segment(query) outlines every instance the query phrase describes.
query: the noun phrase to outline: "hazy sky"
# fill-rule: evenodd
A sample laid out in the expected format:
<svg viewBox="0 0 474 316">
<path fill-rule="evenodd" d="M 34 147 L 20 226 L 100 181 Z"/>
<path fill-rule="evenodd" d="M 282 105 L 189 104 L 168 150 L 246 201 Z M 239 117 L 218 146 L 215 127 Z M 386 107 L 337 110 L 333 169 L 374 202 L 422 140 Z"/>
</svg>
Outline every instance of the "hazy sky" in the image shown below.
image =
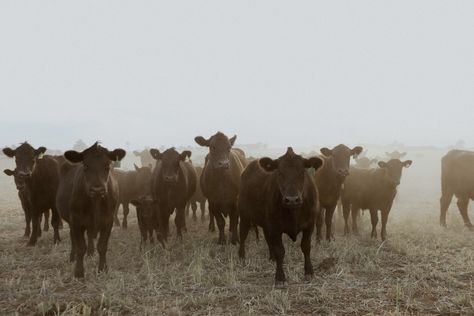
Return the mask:
<svg viewBox="0 0 474 316">
<path fill-rule="evenodd" d="M 274 146 L 349 143 L 390 143 L 395 140 L 409 144 L 451 144 L 461 139 L 474 146 L 474 1 L 379 1 L 278 1 L 274 0 L 198 1 L 44 1 L 1 0 L 0 8 L 0 145 L 16 143 L 25 140 L 52 148 L 68 148 L 79 137 L 90 143 L 99 139 L 108 147 L 123 145 L 129 140 L 133 147 L 194 144 L 195 135 L 208 136 L 220 130 L 230 135 L 237 134 L 239 143 L 265 142 Z"/>
</svg>

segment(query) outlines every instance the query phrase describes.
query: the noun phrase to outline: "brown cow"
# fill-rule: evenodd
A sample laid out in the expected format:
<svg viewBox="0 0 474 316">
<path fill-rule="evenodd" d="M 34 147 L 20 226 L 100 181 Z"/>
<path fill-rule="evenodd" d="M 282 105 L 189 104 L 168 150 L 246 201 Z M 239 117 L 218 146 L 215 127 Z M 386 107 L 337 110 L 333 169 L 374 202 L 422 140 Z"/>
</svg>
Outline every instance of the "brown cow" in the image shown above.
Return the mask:
<svg viewBox="0 0 474 316">
<path fill-rule="evenodd" d="M 4 154 L 11 158 L 15 157 L 17 177 L 17 181 L 21 182 L 23 186 L 22 193 L 24 197 L 22 203 L 27 203 L 23 206 L 30 211 L 32 223 L 32 232 L 28 244 L 30 246 L 35 246 L 38 237 L 41 235 L 40 221 L 42 215 L 52 209 L 52 219 L 51 223 L 54 230 L 54 243 L 60 241 L 59 234 L 59 227 L 60 219 L 55 204 L 56 195 L 59 179 L 59 170 L 58 163 L 52 158 L 48 156 L 42 156 L 47 149 L 44 147 L 34 148 L 26 142 L 15 149 L 7 148 L 3 149 Z"/>
<path fill-rule="evenodd" d="M 317 206 L 318 200 L 316 187 L 310 175 L 305 170 L 309 168 L 318 169 L 323 163 L 322 159 L 315 157 L 307 159 L 295 154 L 290 146 L 286 153 L 276 160 L 266 157 L 250 163 L 243 173 L 239 199 L 240 225 L 240 241 L 239 256 L 245 259 L 245 241 L 252 224 L 262 227 L 269 249 L 271 259 L 276 260 L 275 286 L 282 286 L 286 280 L 283 268 L 283 262 L 285 251 L 282 241 L 282 233 L 286 234 L 295 242 L 299 233 L 303 232 L 301 247 L 304 257 L 304 270 L 306 276 L 313 276 L 313 269 L 310 257 L 311 245 L 311 236 L 314 228 L 318 210 Z"/>
<path fill-rule="evenodd" d="M 469 200 L 474 198 L 474 152 L 462 150 L 450 150 L 442 159 L 442 166 L 441 185 L 442 195 L 440 201 L 440 225 L 446 227 L 446 214 L 454 194 L 457 198 L 457 205 L 463 219 L 465 226 L 472 230 L 474 229 L 474 228 L 469 218 L 468 209 Z"/>
<path fill-rule="evenodd" d="M 94 251 L 93 244 L 93 239 L 100 233 L 97 245 L 99 256 L 99 272 L 106 271 L 107 267 L 106 260 L 106 255 L 109 239 L 113 224 L 114 214 L 119 202 L 119 190 L 118 185 L 111 172 L 111 162 L 122 160 L 126 153 L 124 149 L 116 149 L 112 152 L 96 143 L 82 152 L 71 150 L 64 153 L 66 159 L 76 165 L 63 164 L 61 181 L 58 190 L 56 203 L 62 218 L 69 223 L 71 240 L 71 261 L 76 261 L 74 275 L 78 278 L 84 277 L 83 259 L 86 252 L 86 244 L 83 233 L 87 232 L 88 238 L 88 254 L 92 255 Z"/>
<path fill-rule="evenodd" d="M 225 223 L 225 217 L 230 216 L 230 221 L 231 243 L 236 244 L 238 240 L 237 232 L 238 218 L 237 201 L 240 184 L 240 177 L 247 163 L 243 150 L 232 148 L 236 139 L 236 135 L 229 139 L 225 134 L 218 132 L 207 140 L 201 136 L 195 137 L 196 143 L 204 147 L 209 147 L 209 151 L 200 181 L 202 190 L 208 200 L 209 206 L 210 218 L 212 224 L 212 215 L 215 219 L 219 230 L 218 244 L 226 244 L 226 239 L 224 231 Z"/>
<path fill-rule="evenodd" d="M 378 210 L 380 210 L 382 215 L 382 225 L 381 236 L 382 240 L 386 240 L 386 227 L 388 216 L 397 192 L 397 187 L 400 183 L 403 167 L 408 168 L 412 163 L 411 159 L 403 162 L 397 159 L 393 159 L 387 162 L 378 162 L 380 168 L 374 169 L 365 169 L 351 168 L 349 175 L 344 183 L 344 187 L 341 198 L 345 222 L 345 234 L 349 233 L 348 221 L 349 213 L 352 212 L 352 218 L 353 232 L 358 234 L 357 221 L 357 216 L 362 208 L 370 210 L 372 226 L 372 230 L 371 237 L 376 239 L 377 235 L 376 227 L 378 222 Z"/>
<path fill-rule="evenodd" d="M 357 146 L 352 149 L 344 145 L 340 144 L 332 149 L 322 148 L 321 152 L 324 156 L 321 157 L 324 161 L 323 167 L 318 170 L 314 176 L 315 182 L 319 192 L 320 212 L 317 221 L 317 235 L 318 241 L 322 239 L 322 230 L 323 222 L 325 223 L 326 231 L 326 239 L 330 241 L 332 234 L 332 223 L 333 215 L 339 199 L 342 185 L 347 175 L 349 175 L 350 160 L 351 156 L 355 158 L 359 154 L 361 153 L 363 148 L 359 146 Z"/>
<path fill-rule="evenodd" d="M 354 159 L 356 163 L 355 166 L 357 168 L 365 169 L 369 169 L 370 168 L 372 164 L 376 164 L 379 161 L 376 159 L 371 159 L 367 157 L 359 157 L 361 158 L 356 158 Z"/>
</svg>

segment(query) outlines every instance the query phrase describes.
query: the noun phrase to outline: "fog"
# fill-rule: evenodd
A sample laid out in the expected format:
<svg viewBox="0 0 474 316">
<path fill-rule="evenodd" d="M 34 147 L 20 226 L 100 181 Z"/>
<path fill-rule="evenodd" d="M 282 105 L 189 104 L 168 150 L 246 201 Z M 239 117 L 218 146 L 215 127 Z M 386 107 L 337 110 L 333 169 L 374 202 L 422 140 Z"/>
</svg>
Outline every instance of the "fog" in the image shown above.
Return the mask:
<svg viewBox="0 0 474 316">
<path fill-rule="evenodd" d="M 197 135 L 208 136 L 220 130 L 230 135 L 238 134 L 237 142 L 243 144 L 263 142 L 273 146 L 309 146 L 313 144 L 362 143 L 385 144 L 397 141 L 408 145 L 427 144 L 446 147 L 463 138 L 468 146 L 474 146 L 473 120 L 474 112 L 474 1 L 466 1 L 274 1 L 12 1 L 0 1 L 0 146 L 14 144 L 27 140 L 36 146 L 44 145 L 50 148 L 70 148 L 79 137 L 89 144 L 98 139 L 108 147 L 129 145 L 132 149 L 147 146 L 194 145 L 193 138 Z"/>
</svg>

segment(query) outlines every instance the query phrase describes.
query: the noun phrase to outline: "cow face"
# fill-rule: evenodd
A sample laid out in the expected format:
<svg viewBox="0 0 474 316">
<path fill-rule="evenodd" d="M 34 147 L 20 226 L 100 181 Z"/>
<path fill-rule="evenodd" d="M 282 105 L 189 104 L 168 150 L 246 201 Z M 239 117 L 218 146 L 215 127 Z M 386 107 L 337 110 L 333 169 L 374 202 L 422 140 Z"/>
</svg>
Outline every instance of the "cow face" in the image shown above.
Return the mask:
<svg viewBox="0 0 474 316">
<path fill-rule="evenodd" d="M 316 170 L 322 165 L 323 161 L 317 157 L 312 157 L 307 159 L 294 153 L 292 148 L 289 147 L 286 154 L 275 160 L 265 157 L 260 159 L 259 162 L 260 166 L 266 171 L 276 173 L 278 187 L 282 198 L 281 204 L 286 208 L 297 208 L 302 206 L 305 180 L 306 169 L 313 168 Z"/>
<path fill-rule="evenodd" d="M 122 160 L 126 153 L 124 149 L 117 149 L 111 151 L 101 146 L 97 142 L 89 148 L 81 152 L 73 151 L 75 150 L 66 151 L 64 155 L 67 160 L 73 163 L 82 163 L 83 169 L 85 190 L 88 195 L 93 198 L 98 198 L 96 197 L 104 198 L 107 193 L 107 186 L 110 176 L 111 162 Z"/>
<path fill-rule="evenodd" d="M 151 196 L 143 196 L 138 199 L 132 200 L 131 203 L 136 207 L 138 218 L 142 221 L 146 223 L 151 223 L 153 219 L 154 211 L 154 202 Z"/>
<path fill-rule="evenodd" d="M 8 148 L 4 148 L 3 151 L 5 155 L 11 158 L 15 157 L 16 167 L 16 172 L 18 177 L 26 179 L 31 177 L 35 169 L 38 158 L 39 160 L 47 149 L 44 147 L 40 147 L 37 149 L 34 148 L 26 142 L 21 144 L 18 148 L 14 149 Z"/>
<path fill-rule="evenodd" d="M 4 172 L 7 176 L 13 176 L 14 178 L 14 180 L 17 190 L 21 191 L 26 187 L 25 178 L 23 177 L 19 177 L 18 173 L 16 169 L 15 170 L 5 169 Z"/>
<path fill-rule="evenodd" d="M 362 152 L 363 148 L 359 146 L 357 146 L 351 149 L 344 145 L 340 144 L 332 149 L 324 148 L 320 149 L 322 154 L 327 157 L 332 157 L 332 166 L 336 173 L 337 180 L 343 181 L 349 174 L 350 160 L 351 156 L 355 158 Z"/>
<path fill-rule="evenodd" d="M 179 174 L 180 162 L 184 161 L 187 157 L 191 157 L 191 151 L 183 151 L 180 155 L 174 148 L 170 148 L 162 153 L 157 149 L 151 149 L 150 153 L 154 159 L 161 162 L 161 176 L 163 181 L 168 184 L 173 185 L 177 184 Z"/>
<path fill-rule="evenodd" d="M 359 158 L 355 158 L 355 160 L 357 167 L 365 169 L 369 169 L 372 164 L 377 163 L 378 160 L 376 159 L 370 159 L 367 157 L 363 157 Z"/>
<path fill-rule="evenodd" d="M 218 132 L 207 140 L 200 136 L 195 137 L 195 142 L 201 146 L 209 147 L 209 153 L 207 157 L 208 163 L 211 168 L 218 169 L 230 169 L 230 153 L 231 149 L 234 144 L 236 139 L 236 135 L 229 139 L 224 133 Z"/>
<path fill-rule="evenodd" d="M 149 188 L 150 190 L 150 186 L 152 175 L 152 169 L 151 165 L 144 167 L 138 167 L 138 166 L 134 164 L 135 171 L 137 172 L 137 178 L 138 180 L 137 184 L 139 192 L 148 193 Z"/>
<path fill-rule="evenodd" d="M 378 162 L 379 167 L 385 169 L 385 177 L 389 182 L 395 186 L 397 186 L 400 184 L 402 173 L 403 167 L 407 168 L 412 164 L 412 160 L 407 160 L 403 162 L 398 159 L 393 159 L 387 162 L 380 161 L 379 164 Z"/>
</svg>

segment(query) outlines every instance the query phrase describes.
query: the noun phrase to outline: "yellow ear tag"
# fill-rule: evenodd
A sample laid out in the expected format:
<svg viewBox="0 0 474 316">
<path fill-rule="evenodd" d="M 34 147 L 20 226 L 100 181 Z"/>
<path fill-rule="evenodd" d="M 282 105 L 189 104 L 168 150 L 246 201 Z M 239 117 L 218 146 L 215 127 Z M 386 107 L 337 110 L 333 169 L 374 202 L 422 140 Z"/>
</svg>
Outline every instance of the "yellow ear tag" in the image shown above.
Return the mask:
<svg viewBox="0 0 474 316">
<path fill-rule="evenodd" d="M 113 167 L 116 168 L 120 168 L 121 164 L 120 160 L 119 160 L 117 156 L 116 159 L 113 163 Z"/>
<path fill-rule="evenodd" d="M 44 154 L 42 152 L 38 157 L 38 159 L 43 159 Z"/>
</svg>

